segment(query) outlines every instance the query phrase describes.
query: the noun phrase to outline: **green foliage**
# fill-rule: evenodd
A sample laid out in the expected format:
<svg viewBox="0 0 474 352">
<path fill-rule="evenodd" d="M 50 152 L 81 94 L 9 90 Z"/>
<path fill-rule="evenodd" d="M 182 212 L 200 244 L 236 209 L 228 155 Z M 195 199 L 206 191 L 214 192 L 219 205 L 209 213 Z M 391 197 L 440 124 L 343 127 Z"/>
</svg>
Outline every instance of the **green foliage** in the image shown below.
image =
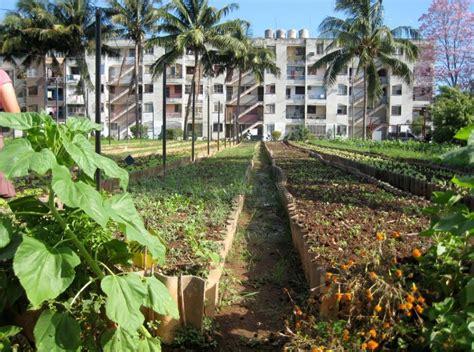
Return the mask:
<svg viewBox="0 0 474 352">
<path fill-rule="evenodd" d="M 170 129 L 166 129 L 166 132 L 167 140 L 176 140 L 182 137 L 183 133 L 183 130 L 180 128 L 168 128 Z M 159 138 L 161 139 L 163 138 L 162 134 L 160 134 Z"/>
<path fill-rule="evenodd" d="M 138 125 L 132 125 L 134 126 L 130 127 L 130 130 L 134 139 L 141 138 L 148 138 L 148 126 L 146 126 L 142 124 Z"/>
<path fill-rule="evenodd" d="M 474 123 L 474 97 L 467 93 L 462 92 L 459 88 L 445 87 L 440 87 L 441 93 L 437 97 L 435 103 L 431 105 L 429 109 L 433 120 L 434 125 L 433 140 L 439 143 L 455 141 L 454 136 L 458 130 Z"/>
<path fill-rule="evenodd" d="M 306 126 L 302 125 L 298 125 L 289 133 L 288 138 L 289 140 L 296 141 L 304 141 L 310 138 L 310 132 L 309 130 Z"/>
<path fill-rule="evenodd" d="M 279 140 L 281 136 L 282 133 L 280 131 L 276 131 L 276 130 L 272 132 L 271 131 L 272 140 L 275 141 Z"/>
<path fill-rule="evenodd" d="M 3 326 L 1 327 L 0 328 L 0 350 L 6 352 L 8 352 L 13 351 L 12 347 L 10 343 L 9 339 L 17 334 L 22 330 L 20 327 L 14 326 Z"/>
<path fill-rule="evenodd" d="M 36 346 L 39 351 L 71 351 L 100 349 L 98 336 L 103 335 L 104 350 L 113 350 L 117 345 L 121 351 L 148 350 L 160 351 L 160 342 L 153 338 L 144 326 L 144 317 L 141 311 L 142 305 L 162 314 L 178 315 L 176 306 L 165 287 L 154 278 L 144 278 L 133 272 L 124 273 L 123 269 L 130 266 L 131 244 L 136 243 L 146 248 L 157 263 L 163 263 L 166 249 L 161 239 L 147 231 L 129 194 L 124 192 L 111 196 L 94 189 L 94 176 L 98 169 L 107 177 L 118 177 L 123 190 L 128 186 L 128 174 L 110 159 L 96 154 L 86 136 L 101 127 L 85 119 L 70 118 L 65 125 L 57 125 L 48 115 L 31 113 L 23 114 L 0 113 L 0 126 L 20 129 L 25 132 L 25 138 L 12 141 L 0 154 L 0 170 L 8 177 L 33 176 L 41 181 L 40 186 L 48 201 L 41 200 L 34 194 L 8 201 L 9 213 L 0 216 L 0 258 L 2 265 L 0 280 L 0 312 L 6 308 L 13 309 L 16 301 L 21 312 L 28 309 L 43 310 L 34 328 Z M 0 329 L 0 344 L 9 349 L 7 338 L 19 330 L 11 329 L 3 334 Z M 105 275 L 101 266 L 106 268 L 109 275 Z M 106 330 L 113 326 L 115 330 Z"/>
</svg>

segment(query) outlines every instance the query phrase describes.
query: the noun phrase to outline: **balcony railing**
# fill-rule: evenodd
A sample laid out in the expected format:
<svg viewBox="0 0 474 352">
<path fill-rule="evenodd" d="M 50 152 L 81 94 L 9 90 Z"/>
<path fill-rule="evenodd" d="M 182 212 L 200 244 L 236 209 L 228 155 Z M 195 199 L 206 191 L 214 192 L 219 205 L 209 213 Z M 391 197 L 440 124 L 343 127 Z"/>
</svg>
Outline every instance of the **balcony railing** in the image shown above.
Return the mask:
<svg viewBox="0 0 474 352">
<path fill-rule="evenodd" d="M 305 80 L 305 75 L 293 74 L 287 74 L 287 79 L 290 80 Z"/>
<path fill-rule="evenodd" d="M 308 119 L 323 120 L 327 119 L 326 118 L 326 115 L 320 115 L 312 114 L 308 114 Z"/>
<path fill-rule="evenodd" d="M 286 119 L 304 119 L 304 114 L 294 113 L 287 113 L 286 115 Z"/>
<path fill-rule="evenodd" d="M 166 113 L 166 118 L 180 118 L 182 117 L 182 113 L 180 112 L 175 112 L 173 113 Z"/>
<path fill-rule="evenodd" d="M 325 100 L 326 98 L 326 94 L 324 93 L 320 93 L 322 94 L 313 94 L 308 96 L 309 99 L 318 100 Z"/>
<path fill-rule="evenodd" d="M 303 100 L 305 99 L 305 95 L 304 94 L 300 95 L 298 94 L 294 94 L 296 95 L 286 95 L 286 99 L 289 100 Z"/>
</svg>

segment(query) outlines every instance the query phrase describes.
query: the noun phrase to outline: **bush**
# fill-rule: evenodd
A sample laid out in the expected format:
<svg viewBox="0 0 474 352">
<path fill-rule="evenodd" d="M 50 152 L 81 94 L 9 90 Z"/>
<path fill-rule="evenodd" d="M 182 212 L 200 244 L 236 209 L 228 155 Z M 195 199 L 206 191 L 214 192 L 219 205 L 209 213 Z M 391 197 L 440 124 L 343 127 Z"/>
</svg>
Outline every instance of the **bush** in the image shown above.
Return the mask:
<svg viewBox="0 0 474 352">
<path fill-rule="evenodd" d="M 176 140 L 182 137 L 183 133 L 183 130 L 180 128 L 168 128 L 170 129 L 166 129 L 166 134 L 167 140 Z M 163 139 L 163 135 L 161 133 L 159 137 L 161 139 Z"/>
<path fill-rule="evenodd" d="M 134 139 L 141 138 L 148 138 L 148 127 L 143 125 L 138 125 L 140 126 L 135 125 L 131 127 L 130 128 L 130 132 L 131 132 Z"/>
<path fill-rule="evenodd" d="M 295 127 L 295 128 L 288 136 L 288 140 L 297 141 L 304 141 L 310 138 L 310 132 L 308 128 L 307 128 L 303 125 L 299 125 Z"/>
<path fill-rule="evenodd" d="M 272 133 L 271 131 L 271 136 L 273 141 L 275 141 L 279 140 L 281 136 L 281 132 L 279 131 L 273 131 Z"/>
<path fill-rule="evenodd" d="M 433 140 L 438 143 L 450 142 L 455 141 L 454 136 L 458 130 L 474 123 L 474 98 L 457 88 L 445 87 L 440 87 L 441 92 L 436 99 L 435 103 L 431 105 L 429 109 L 432 115 L 434 125 L 435 129 L 433 133 Z"/>
</svg>

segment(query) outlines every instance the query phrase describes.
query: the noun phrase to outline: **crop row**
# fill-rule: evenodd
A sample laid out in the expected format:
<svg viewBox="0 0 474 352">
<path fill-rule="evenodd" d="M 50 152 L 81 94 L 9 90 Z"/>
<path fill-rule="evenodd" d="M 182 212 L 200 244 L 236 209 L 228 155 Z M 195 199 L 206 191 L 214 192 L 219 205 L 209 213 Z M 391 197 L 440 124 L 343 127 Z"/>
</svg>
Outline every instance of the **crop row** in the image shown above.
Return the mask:
<svg viewBox="0 0 474 352">
<path fill-rule="evenodd" d="M 218 254 L 220 250 L 219 245 L 226 220 L 233 206 L 233 201 L 237 195 L 247 192 L 248 186 L 245 177 L 246 171 L 253 156 L 255 148 L 253 143 L 248 143 L 232 149 L 225 150 L 210 158 L 205 159 L 197 163 L 171 170 L 167 174 L 166 179 L 158 178 L 153 178 L 140 181 L 131 186 L 131 192 L 138 210 L 144 221 L 146 227 L 160 236 L 168 245 L 166 265 L 160 268 L 165 275 L 191 274 L 204 276 L 211 266 L 220 260 Z"/>
<path fill-rule="evenodd" d="M 452 171 L 434 168 L 427 166 L 398 160 L 375 155 L 363 154 L 358 152 L 319 146 L 313 144 L 303 143 L 297 143 L 297 145 L 307 148 L 316 152 L 327 154 L 373 167 L 382 171 L 389 171 L 401 175 L 409 176 L 420 180 L 429 182 L 443 188 L 452 188 L 453 186 L 450 181 L 454 176 Z"/>
</svg>

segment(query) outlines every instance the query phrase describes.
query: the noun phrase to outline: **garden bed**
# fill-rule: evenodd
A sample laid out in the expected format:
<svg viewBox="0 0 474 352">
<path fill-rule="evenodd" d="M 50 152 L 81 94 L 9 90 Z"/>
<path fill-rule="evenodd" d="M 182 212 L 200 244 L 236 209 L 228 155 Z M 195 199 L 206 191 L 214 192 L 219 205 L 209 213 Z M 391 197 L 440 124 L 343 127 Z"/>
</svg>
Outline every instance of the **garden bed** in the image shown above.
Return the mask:
<svg viewBox="0 0 474 352">
<path fill-rule="evenodd" d="M 169 317 L 160 317 L 162 321 L 157 331 L 164 342 L 171 342 L 177 327 L 190 325 L 200 330 L 204 317 L 213 315 L 218 296 L 218 286 L 225 258 L 230 248 L 236 228 L 237 220 L 243 205 L 244 196 L 248 189 L 248 179 L 256 144 L 245 143 L 237 147 L 223 151 L 215 156 L 201 160 L 194 164 L 170 170 L 165 180 L 158 177 L 140 180 L 131 186 L 131 192 L 138 210 L 147 228 L 161 237 L 167 244 L 166 264 L 154 273 L 167 287 L 178 304 L 181 316 L 180 320 Z M 147 263 L 139 263 L 147 268 Z"/>
<path fill-rule="evenodd" d="M 396 263 L 409 262 L 413 260 L 412 255 L 415 249 L 421 253 L 429 246 L 430 240 L 417 234 L 429 225 L 429 219 L 422 214 L 422 209 L 429 203 L 423 200 L 404 195 L 372 178 L 359 173 L 355 175 L 331 166 L 326 162 L 313 158 L 307 153 L 282 143 L 269 143 L 266 147 L 271 158 L 278 189 L 284 205 L 288 212 L 293 240 L 301 258 L 306 277 L 312 293 L 317 298 L 319 314 L 335 317 L 346 317 L 354 312 L 356 305 L 350 307 L 340 300 L 346 292 L 348 301 L 354 302 L 359 301 L 361 310 L 371 302 L 364 301 L 365 289 L 376 286 L 375 284 L 365 285 L 364 277 L 369 280 L 369 274 L 394 277 L 397 269 Z M 379 304 L 389 311 L 397 304 L 395 299 L 390 301 L 380 298 Z M 373 295 L 383 297 L 383 292 L 377 287 Z M 361 315 L 353 319 L 363 321 L 369 318 Z M 357 273 L 363 276 L 358 280 L 353 280 Z"/>
</svg>

